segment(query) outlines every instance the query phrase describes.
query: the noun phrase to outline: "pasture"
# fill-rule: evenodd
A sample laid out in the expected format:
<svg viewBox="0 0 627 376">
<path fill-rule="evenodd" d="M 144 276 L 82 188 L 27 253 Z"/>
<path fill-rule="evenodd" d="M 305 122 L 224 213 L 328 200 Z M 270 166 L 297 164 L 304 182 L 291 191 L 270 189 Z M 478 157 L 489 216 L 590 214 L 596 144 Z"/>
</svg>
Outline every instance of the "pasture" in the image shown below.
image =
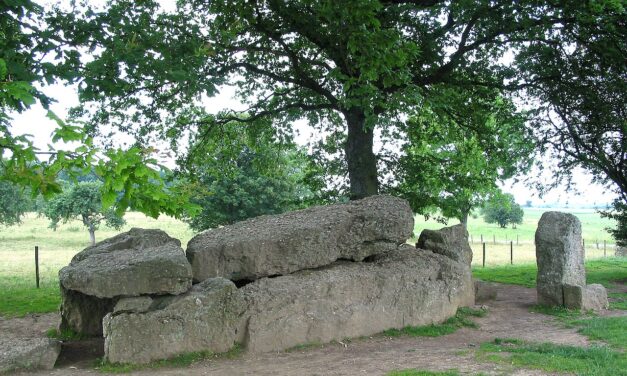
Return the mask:
<svg viewBox="0 0 627 376">
<path fill-rule="evenodd" d="M 58 288 L 58 270 L 69 263 L 73 255 L 89 245 L 88 233 L 79 221 L 75 221 L 60 225 L 55 232 L 48 225 L 48 221 L 32 213 L 25 217 L 21 226 L 0 227 L 0 314 L 12 316 L 32 312 L 48 312 L 56 310 L 59 301 Z M 487 224 L 479 217 L 469 219 L 469 232 L 473 241 L 472 247 L 474 252 L 473 267 L 480 267 L 482 262 L 480 236 L 486 241 L 486 265 L 491 266 L 508 264 L 510 260 L 509 241 L 514 239 L 514 264 L 526 264 L 535 262 L 535 251 L 533 243 L 533 235 L 539 219 L 544 209 L 526 208 L 524 222 L 515 229 L 509 228 L 503 229 L 494 224 Z M 603 257 L 603 239 L 608 244 L 607 255 L 614 255 L 613 242 L 610 236 L 604 229 L 612 224 L 609 220 L 603 219 L 593 210 L 571 211 L 582 220 L 584 238 L 586 242 L 586 259 L 597 259 Z M 132 227 L 159 228 L 181 241 L 183 248 L 195 233 L 184 223 L 176 219 L 163 216 L 156 220 L 137 213 L 128 213 L 125 217 L 127 224 L 121 231 L 126 231 Z M 415 235 L 425 228 L 436 229 L 445 226 L 433 220 L 425 221 L 422 216 L 416 216 Z M 35 289 L 34 247 L 39 245 L 40 275 L 40 289 Z M 103 227 L 95 233 L 97 241 L 113 236 L 120 231 Z M 450 226 L 458 221 L 449 221 Z M 595 248 L 598 239 L 600 248 Z M 416 238 L 408 240 L 414 244 Z M 497 244 L 492 244 L 495 237 Z"/>
</svg>

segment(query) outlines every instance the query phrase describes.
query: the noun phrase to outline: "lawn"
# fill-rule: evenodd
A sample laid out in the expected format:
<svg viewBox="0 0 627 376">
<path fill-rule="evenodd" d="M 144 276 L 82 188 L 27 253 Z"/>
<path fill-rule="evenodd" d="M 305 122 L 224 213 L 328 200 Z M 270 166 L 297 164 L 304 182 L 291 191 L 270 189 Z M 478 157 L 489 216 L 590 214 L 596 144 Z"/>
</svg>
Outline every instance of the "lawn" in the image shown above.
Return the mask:
<svg viewBox="0 0 627 376">
<path fill-rule="evenodd" d="M 602 217 L 593 209 L 562 209 L 524 208 L 523 224 L 519 225 L 514 229 L 510 226 L 506 228 L 501 228 L 496 224 L 488 224 L 484 222 L 482 217 L 477 215 L 469 217 L 468 228 L 471 246 L 474 254 L 473 261 L 473 266 L 482 265 L 482 251 L 481 238 L 486 244 L 486 265 L 490 266 L 506 264 L 510 263 L 510 241 L 513 241 L 513 258 L 514 264 L 529 263 L 535 262 L 535 255 L 534 236 L 539 219 L 545 211 L 558 210 L 576 215 L 582 223 L 582 236 L 585 242 L 586 252 L 586 259 L 597 259 L 602 257 L 614 255 L 614 241 L 605 228 L 614 226 L 614 221 Z M 438 229 L 444 225 L 432 219 L 426 221 L 423 216 L 415 216 L 414 235 L 418 236 L 423 229 Z M 449 220 L 448 225 L 459 224 L 458 220 Z M 604 250 L 604 240 L 606 249 Z"/>
<path fill-rule="evenodd" d="M 60 300 L 58 282 L 58 270 L 68 264 L 74 255 L 89 245 L 89 235 L 80 222 L 74 221 L 61 225 L 54 231 L 48 227 L 48 221 L 30 213 L 19 226 L 8 227 L 0 227 L 0 315 L 9 316 L 23 315 L 29 313 L 51 312 L 57 309 Z M 186 224 L 173 218 L 163 216 L 156 220 L 137 213 L 128 213 L 125 217 L 127 224 L 122 230 L 103 228 L 96 232 L 97 241 L 113 236 L 132 227 L 157 228 L 164 230 L 171 236 L 180 239 L 184 248 L 194 234 Z M 35 288 L 34 246 L 39 246 L 40 278 L 40 289 Z"/>
<path fill-rule="evenodd" d="M 483 268 L 479 267 L 473 267 L 473 276 L 482 280 L 510 284 L 514 284 L 529 287 L 535 287 L 536 283 L 537 266 L 534 264 L 510 265 L 498 266 Z M 606 259 L 590 260 L 585 263 L 587 282 L 588 284 L 599 283 L 603 285 L 607 288 L 611 288 L 613 284 L 619 281 L 624 284 L 627 279 L 627 259 L 623 258 L 608 258 Z M 614 309 L 627 309 L 627 293 L 614 292 L 609 294 L 610 300 L 610 307 Z"/>
</svg>

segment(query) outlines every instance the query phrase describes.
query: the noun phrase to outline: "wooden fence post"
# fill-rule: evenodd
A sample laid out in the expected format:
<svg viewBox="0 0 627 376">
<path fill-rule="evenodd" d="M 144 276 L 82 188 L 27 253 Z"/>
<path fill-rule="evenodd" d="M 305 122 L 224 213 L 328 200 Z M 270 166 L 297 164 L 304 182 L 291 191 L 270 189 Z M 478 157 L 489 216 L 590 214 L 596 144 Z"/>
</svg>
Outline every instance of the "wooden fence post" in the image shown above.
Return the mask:
<svg viewBox="0 0 627 376">
<path fill-rule="evenodd" d="M 510 264 L 513 265 L 513 241 L 510 241 Z"/>
<path fill-rule="evenodd" d="M 39 250 L 38 246 L 35 246 L 35 266 L 36 288 L 38 288 L 40 287 L 39 268 Z"/>
<path fill-rule="evenodd" d="M 485 268 L 486 256 L 486 243 L 482 243 L 483 247 L 483 258 L 482 262 L 483 268 Z"/>
</svg>

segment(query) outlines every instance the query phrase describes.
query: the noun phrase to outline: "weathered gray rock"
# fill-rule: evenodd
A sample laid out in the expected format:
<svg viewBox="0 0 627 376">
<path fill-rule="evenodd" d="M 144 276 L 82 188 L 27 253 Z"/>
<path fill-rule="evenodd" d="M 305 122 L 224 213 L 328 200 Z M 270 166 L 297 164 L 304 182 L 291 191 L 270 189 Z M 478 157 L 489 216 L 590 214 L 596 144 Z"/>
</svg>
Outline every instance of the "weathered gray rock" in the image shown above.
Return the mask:
<svg viewBox="0 0 627 376">
<path fill-rule="evenodd" d="M 618 257 L 627 257 L 627 247 L 618 246 L 617 244 L 615 251 L 615 256 Z"/>
<path fill-rule="evenodd" d="M 472 261 L 472 250 L 468 242 L 468 233 L 462 224 L 442 228 L 438 230 L 432 230 L 426 229 L 422 231 L 415 248 L 430 250 L 435 253 L 441 254 L 457 261 L 470 265 Z"/>
<path fill-rule="evenodd" d="M 20 369 L 51 369 L 53 368 L 61 349 L 59 341 L 46 338 L 9 338 L 4 336 L 0 336 L 0 373 L 8 372 Z"/>
<path fill-rule="evenodd" d="M 569 309 L 592 310 L 596 310 L 607 309 L 609 305 L 605 287 L 599 284 L 593 284 L 585 286 L 580 286 L 565 284 L 563 285 L 564 301 L 564 306 Z"/>
<path fill-rule="evenodd" d="M 133 228 L 129 231 L 105 240 L 76 254 L 69 265 L 59 271 L 62 298 L 61 311 L 62 319 L 60 329 L 70 329 L 79 333 L 96 336 L 102 335 L 102 319 L 107 313 L 112 311 L 119 298 L 125 296 L 137 296 L 145 294 L 179 294 L 189 290 L 192 281 L 191 268 L 180 245 L 180 241 L 170 237 L 163 231 Z"/>
<path fill-rule="evenodd" d="M 194 280 L 199 281 L 218 276 L 233 280 L 253 280 L 267 276 L 284 275 L 300 270 L 320 267 L 341 259 L 360 261 L 379 252 L 385 252 L 404 242 L 413 235 L 413 215 L 408 203 L 404 200 L 389 196 L 373 196 L 345 204 L 315 207 L 278 215 L 262 216 L 220 228 L 206 231 L 196 236 L 188 243 L 187 256 L 192 265 Z"/>
<path fill-rule="evenodd" d="M 312 343 L 321 343 L 377 333 L 390 328 L 400 328 L 410 325 L 424 325 L 441 322 L 455 314 L 457 307 L 474 304 L 473 287 L 469 267 L 444 256 L 403 244 L 396 250 L 376 256 L 372 262 L 362 263 L 339 261 L 332 265 L 316 270 L 307 270 L 280 277 L 260 279 L 241 288 L 248 307 L 241 323 L 238 339 L 249 351 L 260 352 L 286 349 L 299 344 Z"/>
<path fill-rule="evenodd" d="M 497 294 L 498 290 L 496 284 L 476 279 L 473 279 L 474 284 L 475 298 L 475 304 L 483 303 L 491 300 L 495 300 L 497 298 Z"/>
<path fill-rule="evenodd" d="M 144 312 L 148 311 L 152 305 L 154 300 L 149 296 L 142 296 L 138 297 L 130 297 L 122 298 L 118 301 L 113 309 L 113 313 L 122 312 L 136 312 L 134 313 Z"/>
<path fill-rule="evenodd" d="M 67 290 L 61 284 L 60 288 L 61 292 L 61 304 L 60 308 L 61 314 L 61 322 L 59 328 L 62 331 L 67 329 L 90 336 L 102 336 L 102 319 L 106 314 L 112 310 L 115 305 L 116 299 L 100 298 L 95 297 L 71 290 Z"/>
<path fill-rule="evenodd" d="M 581 229 L 581 223 L 574 215 L 560 212 L 545 212 L 540 219 L 535 235 L 536 253 L 536 259 L 538 268 L 537 279 L 537 288 L 538 304 L 552 306 L 564 306 L 563 285 L 585 286 L 584 251 L 582 246 Z"/>
<path fill-rule="evenodd" d="M 191 268 L 180 245 L 180 241 L 170 237 L 162 230 L 147 230 L 134 228 L 129 231 L 98 243 L 75 255 L 70 264 L 59 271 L 60 284 L 66 289 L 101 298 L 111 298 L 119 296 L 136 296 L 144 294 L 181 294 L 191 287 Z"/>
<path fill-rule="evenodd" d="M 105 358 L 110 362 L 133 363 L 146 363 L 152 360 L 169 358 L 181 353 L 202 351 L 223 352 L 229 350 L 234 344 L 238 320 L 244 309 L 244 302 L 238 290 L 232 282 L 222 278 L 212 278 L 193 286 L 189 292 L 178 296 L 166 296 L 155 298 L 146 312 L 140 313 L 120 311 L 107 314 L 103 321 L 105 341 Z M 144 306 L 141 302 L 136 301 L 140 306 Z"/>
</svg>

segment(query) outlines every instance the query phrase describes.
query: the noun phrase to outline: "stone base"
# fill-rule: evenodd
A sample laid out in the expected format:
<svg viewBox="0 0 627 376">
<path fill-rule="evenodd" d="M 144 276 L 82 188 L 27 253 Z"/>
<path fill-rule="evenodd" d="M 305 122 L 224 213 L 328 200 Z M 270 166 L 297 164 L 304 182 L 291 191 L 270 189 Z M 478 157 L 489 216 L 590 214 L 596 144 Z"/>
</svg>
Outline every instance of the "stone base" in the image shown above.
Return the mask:
<svg viewBox="0 0 627 376">
<path fill-rule="evenodd" d="M 171 357 L 184 352 L 202 351 L 223 352 L 240 342 L 250 352 L 280 351 L 304 343 L 321 343 L 374 334 L 387 329 L 439 323 L 454 315 L 458 307 L 474 304 L 474 292 L 469 266 L 444 256 L 404 245 L 395 250 L 379 256 L 370 262 L 338 262 L 323 268 L 302 271 L 285 276 L 261 279 L 237 289 L 232 282 L 222 278 L 213 278 L 196 285 L 186 294 L 168 297 L 153 297 L 152 302 L 144 299 L 121 299 L 115 310 L 104 318 L 105 358 L 110 362 L 142 363 Z"/>
<path fill-rule="evenodd" d="M 476 279 L 473 279 L 474 284 L 475 298 L 475 304 L 483 303 L 491 300 L 495 300 L 497 297 L 497 288 L 496 284 Z"/>
<path fill-rule="evenodd" d="M 564 306 L 569 309 L 590 310 L 596 310 L 607 309 L 609 305 L 605 287 L 599 284 L 590 284 L 592 285 L 583 286 L 563 285 Z"/>
</svg>

